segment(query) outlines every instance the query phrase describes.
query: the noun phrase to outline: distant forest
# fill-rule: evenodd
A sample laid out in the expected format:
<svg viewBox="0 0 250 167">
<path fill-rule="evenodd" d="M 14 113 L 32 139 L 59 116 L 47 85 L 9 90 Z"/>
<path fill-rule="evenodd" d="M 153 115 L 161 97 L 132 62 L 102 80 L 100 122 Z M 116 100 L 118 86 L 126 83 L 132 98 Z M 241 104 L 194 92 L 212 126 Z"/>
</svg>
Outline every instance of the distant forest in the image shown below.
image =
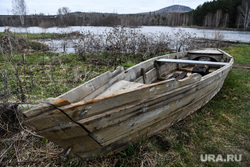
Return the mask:
<svg viewBox="0 0 250 167">
<path fill-rule="evenodd" d="M 117 25 L 133 27 L 142 26 L 199 26 L 209 28 L 225 28 L 250 29 L 249 21 L 250 23 L 250 0 L 214 0 L 210 2 L 206 2 L 190 12 L 182 13 L 175 13 L 163 12 L 161 13 L 151 12 L 139 14 L 126 14 L 104 13 L 85 13 L 79 12 L 71 13 L 68 7 L 59 8 L 57 15 L 46 15 L 42 14 L 28 15 L 22 15 L 22 17 L 19 15 L 0 15 L 0 26 L 39 26 L 45 28 L 56 26 L 64 27 L 65 26 L 117 26 Z"/>
</svg>

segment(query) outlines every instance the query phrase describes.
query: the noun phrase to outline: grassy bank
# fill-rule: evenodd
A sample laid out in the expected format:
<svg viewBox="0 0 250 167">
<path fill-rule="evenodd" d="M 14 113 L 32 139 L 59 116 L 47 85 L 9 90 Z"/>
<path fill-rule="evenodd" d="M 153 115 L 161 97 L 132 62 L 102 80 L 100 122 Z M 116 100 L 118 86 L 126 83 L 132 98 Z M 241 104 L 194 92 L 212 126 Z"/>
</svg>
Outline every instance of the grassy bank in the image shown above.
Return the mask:
<svg viewBox="0 0 250 167">
<path fill-rule="evenodd" d="M 63 33 L 59 34 L 61 33 L 11 33 L 11 36 L 17 36 L 17 35 L 21 37 L 32 39 L 59 39 L 71 36 L 72 35 L 79 35 L 73 32 L 69 34 Z M 6 33 L 4 32 L 0 32 L 0 36 L 4 35 Z"/>
<path fill-rule="evenodd" d="M 249 87 L 249 71 L 240 69 L 232 69 L 227 78 L 221 91 L 204 107 L 184 120 L 180 122 L 160 133 L 148 139 L 143 139 L 130 145 L 127 149 L 114 156 L 87 162 L 73 155 L 69 155 L 65 158 L 65 153 L 60 147 L 55 145 L 42 137 L 38 136 L 22 125 L 23 119 L 18 113 L 14 112 L 9 115 L 1 115 L 0 120 L 0 130 L 1 134 L 0 147 L 0 162 L 15 166 L 20 162 L 25 162 L 18 165 L 44 166 L 150 166 L 247 166 L 249 163 L 249 132 L 249 96 L 250 92 Z M 0 85 L 2 97 L 9 101 L 18 102 L 24 101 L 32 103 L 39 102 L 49 97 L 54 97 L 106 71 L 115 68 L 110 55 L 100 54 L 95 57 L 86 54 L 84 58 L 74 54 L 66 55 L 47 52 L 43 52 L 34 49 L 32 52 L 25 52 L 18 50 L 8 52 L 0 54 L 0 60 L 1 80 Z M 224 49 L 235 58 L 235 64 L 239 65 L 250 66 L 249 57 L 250 45 L 236 45 Z M 242 155 L 242 162 L 202 162 L 199 157 L 206 154 L 222 155 L 224 157 L 230 154 Z M 132 55 L 127 55 L 124 59 L 116 64 L 129 67 L 140 61 L 140 59 Z"/>
</svg>

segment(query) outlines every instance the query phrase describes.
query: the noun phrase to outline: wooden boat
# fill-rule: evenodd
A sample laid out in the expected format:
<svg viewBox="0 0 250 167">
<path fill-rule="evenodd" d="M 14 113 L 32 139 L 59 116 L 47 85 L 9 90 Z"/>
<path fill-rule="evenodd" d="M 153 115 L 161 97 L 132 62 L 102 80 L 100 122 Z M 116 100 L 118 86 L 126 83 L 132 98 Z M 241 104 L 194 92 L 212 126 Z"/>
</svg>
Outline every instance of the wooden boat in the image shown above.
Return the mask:
<svg viewBox="0 0 250 167">
<path fill-rule="evenodd" d="M 78 155 L 83 158 L 93 158 L 112 154 L 123 150 L 132 141 L 151 136 L 183 119 L 206 104 L 210 100 L 214 97 L 221 88 L 227 75 L 231 68 L 234 61 L 230 55 L 218 49 L 204 49 L 198 50 L 171 54 L 153 58 L 125 70 L 123 67 L 118 67 L 114 72 L 109 71 L 55 98 L 51 98 L 26 111 L 22 111 L 25 118 L 25 125 L 56 144 L 66 149 L 70 148 L 73 153 Z"/>
</svg>

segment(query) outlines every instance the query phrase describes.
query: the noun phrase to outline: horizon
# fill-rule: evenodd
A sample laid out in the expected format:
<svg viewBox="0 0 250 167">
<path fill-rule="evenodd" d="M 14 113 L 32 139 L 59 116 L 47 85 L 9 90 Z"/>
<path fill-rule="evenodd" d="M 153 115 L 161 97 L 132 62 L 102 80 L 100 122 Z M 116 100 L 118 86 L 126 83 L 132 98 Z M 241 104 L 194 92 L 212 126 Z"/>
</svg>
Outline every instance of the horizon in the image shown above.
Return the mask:
<svg viewBox="0 0 250 167">
<path fill-rule="evenodd" d="M 129 14 L 134 14 L 148 12 L 156 11 L 169 6 L 177 5 L 186 6 L 195 9 L 200 5 L 204 4 L 203 3 L 212 0 L 174 0 L 165 2 L 164 0 L 155 0 L 154 2 L 147 0 L 143 0 L 145 1 L 140 0 L 136 1 L 130 0 L 119 2 L 112 0 L 93 0 L 90 2 L 86 0 L 72 0 L 69 4 L 69 1 L 65 0 L 56 0 L 52 1 L 46 0 L 42 1 L 34 0 L 25 0 L 27 8 L 27 15 L 41 14 L 48 15 L 56 15 L 59 8 L 64 7 L 68 7 L 71 13 L 77 12 L 88 13 L 106 13 Z M 12 10 L 12 1 L 8 0 L 0 0 L 0 15 L 13 15 Z M 123 7 L 126 6 L 126 8 Z"/>
</svg>

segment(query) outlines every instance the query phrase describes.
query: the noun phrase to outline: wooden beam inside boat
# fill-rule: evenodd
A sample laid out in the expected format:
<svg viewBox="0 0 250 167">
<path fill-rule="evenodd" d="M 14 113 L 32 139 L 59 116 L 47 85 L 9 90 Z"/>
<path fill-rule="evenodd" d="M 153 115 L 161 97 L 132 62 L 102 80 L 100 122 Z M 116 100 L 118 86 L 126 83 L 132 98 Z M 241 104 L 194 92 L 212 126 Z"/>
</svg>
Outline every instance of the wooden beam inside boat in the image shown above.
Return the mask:
<svg viewBox="0 0 250 167">
<path fill-rule="evenodd" d="M 163 58 L 156 60 L 156 62 L 171 63 L 187 64 L 192 64 L 199 65 L 197 64 L 204 65 L 208 65 L 219 66 L 223 66 L 228 64 L 229 63 L 222 62 L 218 62 L 202 61 L 190 60 L 174 59 L 166 59 Z"/>
</svg>

